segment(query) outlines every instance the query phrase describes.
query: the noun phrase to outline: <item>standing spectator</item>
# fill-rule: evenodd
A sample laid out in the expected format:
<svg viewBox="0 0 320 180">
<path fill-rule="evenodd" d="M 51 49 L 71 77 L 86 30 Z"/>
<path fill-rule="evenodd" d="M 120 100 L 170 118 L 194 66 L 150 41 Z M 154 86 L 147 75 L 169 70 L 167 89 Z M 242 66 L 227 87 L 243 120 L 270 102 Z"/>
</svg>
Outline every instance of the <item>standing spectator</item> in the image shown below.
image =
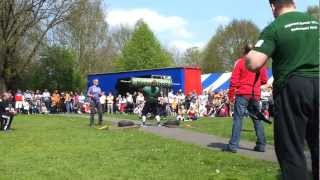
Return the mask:
<svg viewBox="0 0 320 180">
<path fill-rule="evenodd" d="M 42 92 L 41 94 L 40 90 L 36 90 L 35 94 L 34 95 L 35 102 L 37 110 L 38 114 L 39 113 L 41 109 L 42 99 Z"/>
<path fill-rule="evenodd" d="M 59 106 L 59 112 L 61 112 L 65 113 L 67 110 L 66 111 L 66 106 L 65 102 L 66 96 L 64 92 L 61 92 Z"/>
<path fill-rule="evenodd" d="M 66 92 L 64 102 L 66 108 L 66 112 L 69 113 L 73 112 L 72 111 L 72 107 L 71 96 L 69 92 Z"/>
<path fill-rule="evenodd" d="M 118 108 L 116 108 L 118 112 L 120 112 L 121 102 L 122 98 L 121 94 L 118 94 L 118 95 L 116 99 L 116 107 Z"/>
<path fill-rule="evenodd" d="M 126 113 L 133 113 L 134 103 L 133 97 L 130 93 L 126 93 L 126 101 L 127 105 L 126 108 Z"/>
<path fill-rule="evenodd" d="M 78 113 L 81 114 L 83 112 L 85 112 L 85 108 L 83 108 L 85 103 L 86 98 L 83 92 L 81 92 L 79 96 L 79 108 Z"/>
<path fill-rule="evenodd" d="M 79 92 L 75 92 L 73 98 L 73 111 L 74 113 L 78 113 L 81 108 L 80 109 L 81 105 L 80 107 L 79 97 L 80 97 L 78 93 Z"/>
<path fill-rule="evenodd" d="M 182 90 L 180 89 L 178 92 L 177 97 L 178 103 L 179 105 L 183 105 L 185 102 L 186 98 Z"/>
<path fill-rule="evenodd" d="M 52 102 L 51 106 L 52 112 L 57 113 L 59 108 L 60 100 L 60 95 L 58 91 L 59 90 L 55 90 L 52 94 L 51 99 L 51 104 Z"/>
<path fill-rule="evenodd" d="M 266 84 L 267 80 L 267 71 L 265 67 L 261 69 L 259 73 L 254 73 L 248 70 L 245 66 L 245 58 L 240 58 L 235 62 L 235 66 L 232 73 L 230 84 L 229 96 L 229 100 L 232 104 L 235 100 L 232 133 L 228 146 L 223 150 L 226 151 L 236 153 L 239 146 L 240 136 L 242 128 L 242 123 L 247 107 L 252 106 L 256 106 L 257 109 L 259 109 L 259 105 L 257 101 L 261 100 L 260 99 L 260 89 L 261 85 Z M 266 143 L 262 121 L 258 120 L 253 120 L 254 126 L 256 133 L 257 138 L 256 145 L 253 150 L 260 152 L 264 152 Z M 252 45 L 249 44 L 244 47 L 244 56 L 252 49 Z"/>
<path fill-rule="evenodd" d="M 172 105 L 175 98 L 176 97 L 174 93 L 173 94 L 173 90 L 170 90 L 168 94 L 168 101 L 170 109 L 169 113 L 168 111 L 169 115 L 174 116 L 174 109 L 172 109 Z"/>
<path fill-rule="evenodd" d="M 91 82 L 93 82 L 93 85 L 89 87 L 87 94 L 88 97 L 90 102 L 90 124 L 88 124 L 92 127 L 94 124 L 94 114 L 95 116 L 97 110 L 98 115 L 98 124 L 101 125 L 102 125 L 102 120 L 103 122 L 102 115 L 103 117 L 102 110 L 102 106 L 100 102 L 100 97 L 102 93 L 101 88 L 97 85 L 99 85 L 99 80 L 97 79 L 95 79 Z"/>
<path fill-rule="evenodd" d="M 127 101 L 125 96 L 122 97 L 122 95 L 119 102 L 120 104 L 120 113 L 125 113 L 127 106 Z"/>
<path fill-rule="evenodd" d="M 261 91 L 261 112 L 263 112 L 263 113 L 268 120 L 269 118 L 269 101 L 271 94 L 271 92 L 269 91 L 267 86 L 266 86 L 262 88 Z"/>
<path fill-rule="evenodd" d="M 15 95 L 15 107 L 18 113 L 21 112 L 22 112 L 24 97 L 21 91 L 22 90 L 17 90 L 17 93 Z"/>
<path fill-rule="evenodd" d="M 31 104 L 32 98 L 32 96 L 31 91 L 27 90 L 26 90 L 24 94 L 24 100 L 26 101 L 30 104 Z"/>
<path fill-rule="evenodd" d="M 136 98 L 136 107 L 134 111 L 134 113 L 139 115 L 140 116 L 142 115 L 142 111 L 144 106 L 144 102 L 145 102 L 143 94 L 140 92 L 138 92 L 138 94 Z"/>
<path fill-rule="evenodd" d="M 114 110 L 113 106 L 114 108 L 114 97 L 110 91 L 109 94 L 107 97 L 107 113 L 109 114 L 113 114 Z"/>
<path fill-rule="evenodd" d="M 104 91 L 103 93 L 102 91 L 100 98 L 100 103 L 102 107 L 102 112 L 104 113 L 106 110 L 106 104 L 107 98 Z"/>
<path fill-rule="evenodd" d="M 275 131 L 275 149 L 280 166 L 283 180 L 303 180 L 308 179 L 308 173 L 304 151 L 305 151 L 305 139 L 306 139 L 311 153 L 313 180 L 319 180 L 319 21 L 307 14 L 296 11 L 296 6 L 293 0 L 269 0 L 275 19 L 261 34 L 260 39 L 255 46 L 255 49 L 248 54 L 247 59 L 247 65 L 248 69 L 255 71 L 259 70 L 267 61 L 272 56 L 272 61 L 274 80 L 274 86 L 275 119 L 274 123 Z"/>
<path fill-rule="evenodd" d="M 50 103 L 51 105 L 51 98 L 49 97 L 51 97 L 50 93 L 46 88 L 42 94 L 42 99 L 45 104 L 46 107 L 48 111 L 51 111 L 51 107 L 50 109 L 51 106 Z"/>
<path fill-rule="evenodd" d="M 208 95 L 206 91 L 204 91 L 203 94 L 198 97 L 199 101 L 199 116 L 202 117 L 207 115 L 206 104 L 207 106 L 208 99 Z"/>
</svg>

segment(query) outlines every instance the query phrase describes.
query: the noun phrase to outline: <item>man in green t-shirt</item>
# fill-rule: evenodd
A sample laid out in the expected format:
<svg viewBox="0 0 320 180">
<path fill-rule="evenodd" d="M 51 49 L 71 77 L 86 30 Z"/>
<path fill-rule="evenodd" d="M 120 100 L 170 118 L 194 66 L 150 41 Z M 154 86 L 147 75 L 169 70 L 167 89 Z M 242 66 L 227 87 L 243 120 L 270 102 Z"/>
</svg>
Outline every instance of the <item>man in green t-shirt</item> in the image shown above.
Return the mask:
<svg viewBox="0 0 320 180">
<path fill-rule="evenodd" d="M 274 126 L 275 136 L 275 149 L 281 169 L 283 179 L 288 180 L 303 180 L 308 179 L 308 174 L 304 152 L 304 139 L 306 139 L 311 152 L 313 175 L 314 179 L 319 179 L 319 22 L 310 16 L 304 13 L 297 12 L 293 0 L 269 0 L 274 15 L 276 19 L 262 32 L 259 40 L 256 44 L 254 49 L 246 56 L 246 64 L 247 68 L 253 71 L 259 70 L 267 61 L 271 56 L 274 79 L 274 92 L 275 110 L 274 114 L 275 118 Z"/>
<path fill-rule="evenodd" d="M 158 126 L 160 126 L 160 115 L 159 111 L 158 98 L 160 95 L 160 91 L 159 87 L 156 86 L 156 81 L 151 82 L 151 86 L 147 86 L 143 88 L 143 93 L 146 101 L 144 107 L 142 111 L 142 126 L 145 126 L 146 118 L 146 116 L 148 113 L 152 113 L 155 117 L 156 121 L 157 119 Z"/>
</svg>

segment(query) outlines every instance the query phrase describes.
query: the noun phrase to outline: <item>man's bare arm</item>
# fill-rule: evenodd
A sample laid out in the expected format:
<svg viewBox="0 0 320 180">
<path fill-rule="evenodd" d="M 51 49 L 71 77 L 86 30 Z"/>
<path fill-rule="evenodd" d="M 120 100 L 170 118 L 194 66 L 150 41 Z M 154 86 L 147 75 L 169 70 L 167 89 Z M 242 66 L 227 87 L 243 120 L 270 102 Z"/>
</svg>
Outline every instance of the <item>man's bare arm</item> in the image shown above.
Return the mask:
<svg viewBox="0 0 320 180">
<path fill-rule="evenodd" d="M 246 56 L 246 68 L 251 71 L 256 72 L 260 70 L 266 63 L 268 59 L 268 56 L 260 52 L 253 50 L 251 50 Z"/>
</svg>

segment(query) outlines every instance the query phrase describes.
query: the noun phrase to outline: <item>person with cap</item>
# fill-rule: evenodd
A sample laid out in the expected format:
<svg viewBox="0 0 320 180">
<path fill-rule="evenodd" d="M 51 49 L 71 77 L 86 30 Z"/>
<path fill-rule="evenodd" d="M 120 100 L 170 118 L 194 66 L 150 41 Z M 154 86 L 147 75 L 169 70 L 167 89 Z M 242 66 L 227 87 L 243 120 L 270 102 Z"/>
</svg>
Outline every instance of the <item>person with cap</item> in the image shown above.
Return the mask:
<svg viewBox="0 0 320 180">
<path fill-rule="evenodd" d="M 233 124 L 232 129 L 232 133 L 228 146 L 222 151 L 226 151 L 236 153 L 239 146 L 240 137 L 242 128 L 242 122 L 247 108 L 250 112 L 250 106 L 254 106 L 258 109 L 259 105 L 258 101 L 260 100 L 260 86 L 267 83 L 267 70 L 265 67 L 260 70 L 259 73 L 255 73 L 248 70 L 245 66 L 245 61 L 244 57 L 242 57 L 236 61 L 231 77 L 229 90 L 228 95 L 229 103 L 235 104 L 234 105 Z M 257 138 L 256 145 L 253 150 L 260 152 L 264 152 L 266 143 L 264 129 L 262 121 L 253 119 L 252 118 Z M 247 44 L 244 49 L 244 56 L 253 48 L 253 45 Z"/>
<path fill-rule="evenodd" d="M 87 95 L 89 97 L 90 105 L 90 120 L 89 124 L 91 128 L 94 124 L 94 116 L 96 113 L 97 111 L 98 115 L 98 125 L 102 125 L 103 120 L 102 118 L 103 114 L 102 109 L 102 105 L 100 102 L 100 97 L 102 94 L 101 88 L 97 85 L 99 85 L 99 80 L 97 79 L 95 79 L 91 82 L 93 83 L 92 86 L 90 86 L 88 90 Z"/>
<path fill-rule="evenodd" d="M 160 97 L 160 88 L 156 86 L 156 82 L 155 80 L 151 82 L 151 86 L 147 86 L 143 88 L 144 98 L 145 96 L 145 102 L 146 100 L 144 107 L 142 111 L 142 126 L 143 128 L 146 124 L 146 117 L 148 113 L 152 113 L 154 115 L 157 122 L 158 126 L 162 126 L 160 124 L 160 114 L 158 102 L 158 98 Z"/>
<path fill-rule="evenodd" d="M 305 180 L 309 179 L 309 175 L 306 164 L 305 149 L 305 138 L 307 142 L 311 153 L 313 180 L 319 179 L 319 22 L 310 15 L 296 11 L 296 7 L 293 0 L 269 0 L 275 20 L 263 30 L 258 41 L 253 50 L 249 52 L 246 58 L 246 66 L 252 71 L 256 72 L 265 64 L 270 57 L 272 58 L 272 63 L 274 80 L 273 84 L 274 108 L 274 130 L 275 150 L 281 169 L 282 179 L 287 180 Z"/>
</svg>

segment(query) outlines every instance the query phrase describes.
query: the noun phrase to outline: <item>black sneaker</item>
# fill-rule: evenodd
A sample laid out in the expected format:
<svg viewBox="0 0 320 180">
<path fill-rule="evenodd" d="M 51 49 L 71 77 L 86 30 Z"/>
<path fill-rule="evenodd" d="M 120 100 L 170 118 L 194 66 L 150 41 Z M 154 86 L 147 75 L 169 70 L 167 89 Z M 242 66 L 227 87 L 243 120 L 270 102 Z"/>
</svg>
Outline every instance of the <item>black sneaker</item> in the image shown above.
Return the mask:
<svg viewBox="0 0 320 180">
<path fill-rule="evenodd" d="M 257 152 L 265 152 L 265 148 L 257 147 L 258 146 L 254 147 L 254 149 L 253 150 Z"/>
<path fill-rule="evenodd" d="M 237 153 L 237 150 L 229 148 L 229 147 L 222 149 L 222 151 L 227 152 L 233 153 Z"/>
</svg>

